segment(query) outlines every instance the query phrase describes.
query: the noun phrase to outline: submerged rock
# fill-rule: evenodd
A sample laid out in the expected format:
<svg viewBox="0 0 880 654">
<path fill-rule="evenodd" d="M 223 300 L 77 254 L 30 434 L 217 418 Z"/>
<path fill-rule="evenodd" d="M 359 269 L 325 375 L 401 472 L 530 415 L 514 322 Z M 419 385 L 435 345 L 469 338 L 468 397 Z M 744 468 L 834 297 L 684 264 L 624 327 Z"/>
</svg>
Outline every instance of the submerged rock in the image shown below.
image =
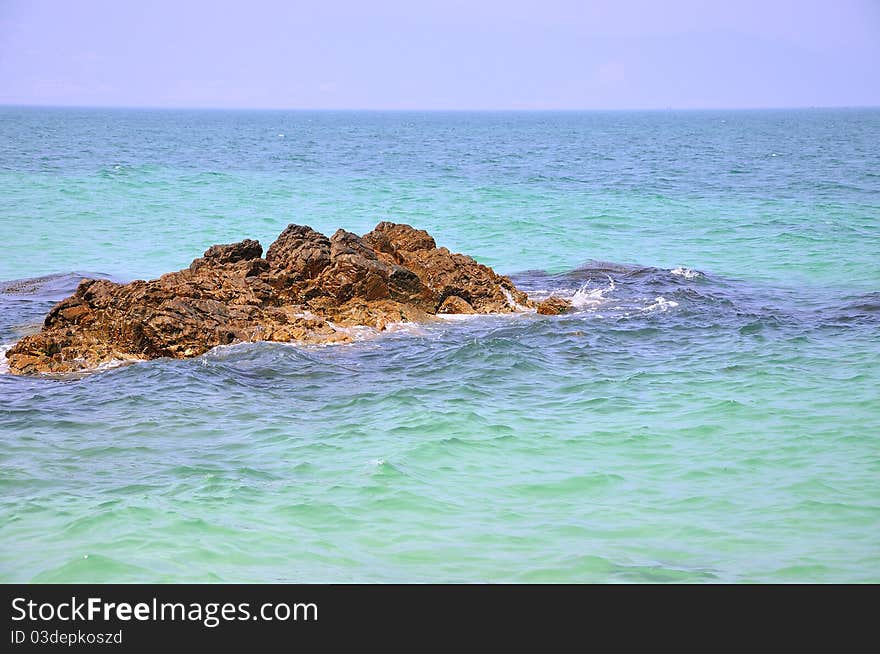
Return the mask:
<svg viewBox="0 0 880 654">
<path fill-rule="evenodd" d="M 538 304 L 536 308 L 538 314 L 547 315 L 556 315 L 564 313 L 568 311 L 573 307 L 570 301 L 556 296 L 551 296 Z"/>
<path fill-rule="evenodd" d="M 360 325 L 383 329 L 392 322 L 428 320 L 437 313 L 506 313 L 536 306 L 510 280 L 469 257 L 438 246 L 428 233 L 408 225 L 383 222 L 363 237 L 339 229 L 330 239 L 307 226 L 290 225 L 266 251 L 254 240 L 211 247 L 186 269 L 151 280 L 120 284 L 104 280 L 83 279 L 73 295 L 59 303 L 49 312 L 39 333 L 25 337 L 6 352 L 11 372 L 18 374 L 75 372 L 119 360 L 143 360 L 161 357 L 183 358 L 199 355 L 216 346 L 247 341 L 274 341 L 308 343 L 344 342 L 352 338 L 341 328 Z"/>
</svg>

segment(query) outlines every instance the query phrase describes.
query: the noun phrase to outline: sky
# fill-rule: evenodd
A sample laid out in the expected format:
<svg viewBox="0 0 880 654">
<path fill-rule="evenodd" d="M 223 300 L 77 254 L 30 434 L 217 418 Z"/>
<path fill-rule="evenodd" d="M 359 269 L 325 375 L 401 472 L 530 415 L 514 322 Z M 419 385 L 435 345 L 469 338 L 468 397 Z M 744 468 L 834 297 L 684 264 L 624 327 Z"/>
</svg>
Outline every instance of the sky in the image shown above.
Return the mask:
<svg viewBox="0 0 880 654">
<path fill-rule="evenodd" d="M 595 0 L 370 0 L 364 1 L 228 0 L 0 0 L 0 104 L 87 106 L 332 109 L 607 109 L 880 106 L 880 0 Z"/>
</svg>

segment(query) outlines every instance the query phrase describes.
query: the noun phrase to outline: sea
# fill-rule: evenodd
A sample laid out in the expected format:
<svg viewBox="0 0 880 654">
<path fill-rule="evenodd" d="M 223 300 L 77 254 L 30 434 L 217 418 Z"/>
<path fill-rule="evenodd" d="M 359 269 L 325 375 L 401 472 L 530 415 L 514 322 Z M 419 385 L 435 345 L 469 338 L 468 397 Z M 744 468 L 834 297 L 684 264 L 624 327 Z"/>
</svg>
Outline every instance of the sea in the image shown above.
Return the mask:
<svg viewBox="0 0 880 654">
<path fill-rule="evenodd" d="M 211 245 L 256 237 L 266 248 L 289 223 L 364 233 L 384 219 L 427 229 L 440 244 L 492 266 L 534 297 L 567 296 L 576 310 L 558 317 L 522 312 L 358 331 L 354 343 L 319 347 L 265 342 L 225 346 L 188 360 L 158 359 L 67 378 L 15 377 L 0 365 L 0 582 L 880 582 L 880 109 L 595 112 L 404 112 L 160 110 L 1 107 L 0 117 L 0 355 L 21 336 L 38 330 L 45 313 L 88 276 L 128 282 L 182 269 Z"/>
</svg>

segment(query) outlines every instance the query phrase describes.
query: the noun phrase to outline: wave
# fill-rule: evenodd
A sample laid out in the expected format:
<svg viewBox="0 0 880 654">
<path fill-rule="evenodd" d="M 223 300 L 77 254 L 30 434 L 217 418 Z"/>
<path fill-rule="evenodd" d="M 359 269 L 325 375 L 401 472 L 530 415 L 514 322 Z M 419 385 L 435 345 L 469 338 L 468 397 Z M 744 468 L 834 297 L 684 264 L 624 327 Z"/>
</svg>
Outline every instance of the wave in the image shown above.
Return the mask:
<svg viewBox="0 0 880 654">
<path fill-rule="evenodd" d="M 42 300 L 56 302 L 72 294 L 83 279 L 107 279 L 113 281 L 120 281 L 107 274 L 95 272 L 74 272 L 56 273 L 33 278 L 26 278 L 4 281 L 0 281 L 0 295 L 25 298 L 31 300 Z"/>
<path fill-rule="evenodd" d="M 631 334 L 653 335 L 684 329 L 722 329 L 745 337 L 766 338 L 782 331 L 799 338 L 813 329 L 848 329 L 875 328 L 880 320 L 880 292 L 853 294 L 835 293 L 832 289 L 775 287 L 750 284 L 741 280 L 718 277 L 683 265 L 671 269 L 593 261 L 560 273 L 533 270 L 509 275 L 517 286 L 538 301 L 552 295 L 570 300 L 574 310 L 558 316 L 544 316 L 507 298 L 516 312 L 501 314 L 440 315 L 426 323 L 399 322 L 387 325 L 384 331 L 365 326 L 345 327 L 333 324 L 333 328 L 352 337 L 350 342 L 329 345 L 284 344 L 305 352 L 366 347 L 376 348 L 383 341 L 405 339 L 429 350 L 445 339 L 482 342 L 498 329 L 511 330 L 511 339 L 534 332 L 564 340 L 608 330 L 625 329 Z M 72 293 L 83 277 L 111 278 L 98 273 L 73 272 L 0 282 L 0 373 L 9 373 L 5 354 L 17 339 L 37 328 L 51 305 Z M 217 363 L 229 356 L 237 360 L 249 351 L 237 345 L 219 347 L 196 359 Z M 131 361 L 115 361 L 102 365 L 98 371 L 123 367 Z"/>
<path fill-rule="evenodd" d="M 685 267 L 677 267 L 670 270 L 670 274 L 681 276 L 687 279 L 694 279 L 704 276 L 701 272 Z"/>
</svg>

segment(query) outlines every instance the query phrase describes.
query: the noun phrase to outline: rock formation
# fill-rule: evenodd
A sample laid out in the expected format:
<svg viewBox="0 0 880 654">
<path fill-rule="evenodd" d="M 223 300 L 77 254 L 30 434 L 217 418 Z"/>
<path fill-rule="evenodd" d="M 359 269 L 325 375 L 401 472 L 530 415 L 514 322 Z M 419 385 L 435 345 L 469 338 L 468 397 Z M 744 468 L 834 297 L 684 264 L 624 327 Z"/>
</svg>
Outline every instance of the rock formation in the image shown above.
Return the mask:
<svg viewBox="0 0 880 654">
<path fill-rule="evenodd" d="M 326 343 L 350 341 L 350 336 L 338 327 L 365 325 L 381 330 L 391 322 L 428 320 L 437 313 L 504 313 L 537 306 L 510 281 L 470 257 L 437 247 L 430 234 L 407 225 L 383 222 L 363 237 L 339 229 L 330 239 L 307 226 L 289 225 L 265 253 L 255 240 L 211 247 L 186 269 L 151 280 L 120 284 L 105 280 L 83 279 L 73 295 L 59 303 L 49 312 L 39 333 L 24 337 L 6 353 L 13 374 L 74 372 L 117 360 L 141 360 L 162 357 L 184 358 L 199 355 L 218 345 L 261 340 L 305 343 Z M 537 305 L 542 313 L 560 313 L 566 301 L 553 298 L 554 303 Z"/>
</svg>

